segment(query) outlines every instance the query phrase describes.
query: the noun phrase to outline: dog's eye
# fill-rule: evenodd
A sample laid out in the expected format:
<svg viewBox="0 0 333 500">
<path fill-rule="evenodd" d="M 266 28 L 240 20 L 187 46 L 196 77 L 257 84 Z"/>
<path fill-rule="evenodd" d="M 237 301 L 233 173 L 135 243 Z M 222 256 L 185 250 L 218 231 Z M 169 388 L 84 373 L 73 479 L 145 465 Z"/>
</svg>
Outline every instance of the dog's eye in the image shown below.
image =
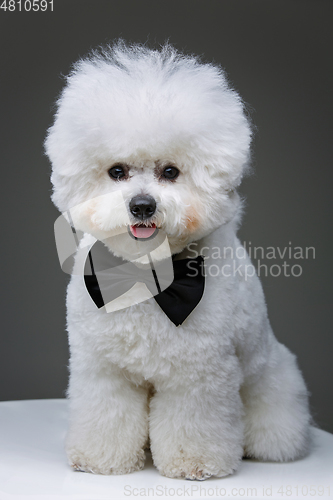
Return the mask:
<svg viewBox="0 0 333 500">
<path fill-rule="evenodd" d="M 120 165 L 115 165 L 108 170 L 108 173 L 111 178 L 115 180 L 119 180 L 127 176 L 126 175 L 126 174 L 124 166 Z"/>
<path fill-rule="evenodd" d="M 172 166 L 167 166 L 163 171 L 163 172 L 161 176 L 162 178 L 170 180 L 174 180 L 178 177 L 179 173 L 179 171 L 176 167 Z"/>
</svg>

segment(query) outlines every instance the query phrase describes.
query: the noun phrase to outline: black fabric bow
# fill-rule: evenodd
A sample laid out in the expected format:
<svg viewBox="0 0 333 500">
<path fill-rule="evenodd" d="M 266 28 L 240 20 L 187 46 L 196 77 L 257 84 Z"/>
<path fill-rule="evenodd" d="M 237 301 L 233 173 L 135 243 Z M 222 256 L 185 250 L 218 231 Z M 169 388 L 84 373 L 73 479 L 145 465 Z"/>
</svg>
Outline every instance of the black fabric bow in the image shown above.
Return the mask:
<svg viewBox="0 0 333 500">
<path fill-rule="evenodd" d="M 174 260 L 168 259 L 161 261 L 153 262 L 148 252 L 149 264 L 144 265 L 126 261 L 113 255 L 102 242 L 98 241 L 90 249 L 85 263 L 84 274 L 84 279 L 87 291 L 98 308 L 102 308 L 106 304 L 119 297 L 128 291 L 138 282 L 145 283 L 154 298 L 169 319 L 177 326 L 183 323 L 200 301 L 204 293 L 205 278 L 202 271 L 203 257 L 191 259 Z"/>
</svg>

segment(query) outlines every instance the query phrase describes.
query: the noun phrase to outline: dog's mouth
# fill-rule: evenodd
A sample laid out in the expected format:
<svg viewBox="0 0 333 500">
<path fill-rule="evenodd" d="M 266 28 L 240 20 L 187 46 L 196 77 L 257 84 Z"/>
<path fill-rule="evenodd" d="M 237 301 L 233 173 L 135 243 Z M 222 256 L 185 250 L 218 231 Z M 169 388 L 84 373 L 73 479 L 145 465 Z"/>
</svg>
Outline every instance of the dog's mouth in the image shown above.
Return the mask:
<svg viewBox="0 0 333 500">
<path fill-rule="evenodd" d="M 152 237 L 153 235 L 157 229 L 156 225 L 153 223 L 149 225 L 148 226 L 143 224 L 130 225 L 130 231 L 131 233 L 135 238 L 144 239 Z"/>
</svg>

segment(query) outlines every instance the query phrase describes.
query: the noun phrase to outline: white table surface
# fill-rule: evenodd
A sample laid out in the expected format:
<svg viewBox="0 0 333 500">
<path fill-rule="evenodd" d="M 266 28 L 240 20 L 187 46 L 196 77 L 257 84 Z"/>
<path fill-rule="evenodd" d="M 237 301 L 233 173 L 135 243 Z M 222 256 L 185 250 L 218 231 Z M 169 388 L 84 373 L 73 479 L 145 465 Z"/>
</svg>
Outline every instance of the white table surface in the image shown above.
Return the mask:
<svg viewBox="0 0 333 500">
<path fill-rule="evenodd" d="M 202 498 L 206 499 L 237 498 L 245 498 L 249 500 L 322 498 L 333 499 L 333 434 L 314 428 L 314 448 L 307 458 L 291 463 L 263 463 L 252 460 L 244 460 L 236 474 L 220 479 L 211 478 L 203 482 L 165 478 L 158 473 L 149 456 L 143 470 L 131 474 L 118 476 L 104 476 L 72 471 L 68 465 L 64 451 L 64 440 L 67 424 L 67 402 L 63 399 L 14 401 L 0 403 L 0 500 L 64 500 L 113 500 L 128 498 Z"/>
</svg>

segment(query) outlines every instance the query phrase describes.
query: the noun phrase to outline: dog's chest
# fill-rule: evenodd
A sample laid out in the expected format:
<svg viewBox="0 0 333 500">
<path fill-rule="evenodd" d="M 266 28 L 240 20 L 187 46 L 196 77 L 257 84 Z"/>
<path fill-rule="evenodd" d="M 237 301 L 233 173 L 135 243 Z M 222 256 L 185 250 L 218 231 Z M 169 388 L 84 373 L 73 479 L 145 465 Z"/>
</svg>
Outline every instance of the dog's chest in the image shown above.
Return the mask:
<svg viewBox="0 0 333 500">
<path fill-rule="evenodd" d="M 100 319 L 104 326 L 91 342 L 91 347 L 99 358 L 95 361 L 106 365 L 111 363 L 125 370 L 137 380 L 147 380 L 153 383 L 182 375 L 184 371 L 193 370 L 194 373 L 202 373 L 212 357 L 219 357 L 218 351 L 220 347 L 214 330 L 207 329 L 203 331 L 202 326 L 197 323 L 194 318 L 188 318 L 183 326 L 175 327 L 153 298 L 137 305 L 131 306 L 123 310 L 104 314 L 101 310 Z"/>
<path fill-rule="evenodd" d="M 225 349 L 229 350 L 233 335 L 231 319 L 234 300 L 230 297 L 229 289 L 225 293 L 217 287 L 217 281 L 207 276 L 207 282 L 203 298 L 181 326 L 176 327 L 153 298 L 122 309 L 106 312 L 104 307 L 98 310 L 88 295 L 79 276 L 74 276 L 68 288 L 67 304 L 68 308 L 68 329 L 70 337 L 70 344 L 82 350 L 82 356 L 93 357 L 92 362 L 106 368 L 111 364 L 126 370 L 134 376 L 155 382 L 157 378 L 166 378 L 176 373 L 181 377 L 185 370 L 200 372 L 206 371 L 208 364 L 214 365 Z"/>
<path fill-rule="evenodd" d="M 177 330 L 157 304 L 153 298 L 121 310 L 112 312 L 100 311 L 99 318 L 99 331 L 91 343 L 91 347 L 102 362 L 110 362 L 146 379 L 150 379 L 159 375 L 168 375 L 176 358 L 179 347 L 171 349 L 170 346 L 175 344 L 177 334 Z"/>
</svg>

